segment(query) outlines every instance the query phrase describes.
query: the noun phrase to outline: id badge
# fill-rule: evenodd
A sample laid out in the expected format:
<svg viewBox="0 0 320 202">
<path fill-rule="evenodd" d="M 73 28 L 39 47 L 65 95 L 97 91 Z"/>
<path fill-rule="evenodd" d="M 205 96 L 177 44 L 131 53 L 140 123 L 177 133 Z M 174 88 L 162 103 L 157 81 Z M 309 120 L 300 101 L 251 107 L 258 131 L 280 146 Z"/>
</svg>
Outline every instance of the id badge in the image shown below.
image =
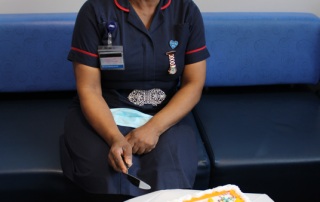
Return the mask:
<svg viewBox="0 0 320 202">
<path fill-rule="evenodd" d="M 103 70 L 124 70 L 125 68 L 124 64 L 123 51 L 123 46 L 100 46 L 98 47 L 98 51 L 100 62 L 100 69 Z"/>
</svg>

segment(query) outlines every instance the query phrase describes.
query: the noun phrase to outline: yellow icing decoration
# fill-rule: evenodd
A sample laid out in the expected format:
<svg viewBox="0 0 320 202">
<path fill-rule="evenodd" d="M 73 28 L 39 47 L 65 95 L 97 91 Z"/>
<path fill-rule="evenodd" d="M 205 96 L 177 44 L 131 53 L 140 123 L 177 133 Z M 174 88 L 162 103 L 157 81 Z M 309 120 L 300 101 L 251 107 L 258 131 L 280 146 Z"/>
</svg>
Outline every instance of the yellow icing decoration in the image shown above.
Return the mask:
<svg viewBox="0 0 320 202">
<path fill-rule="evenodd" d="M 209 197 L 208 202 L 214 202 L 214 201 L 211 197 L 210 199 Z"/>
</svg>

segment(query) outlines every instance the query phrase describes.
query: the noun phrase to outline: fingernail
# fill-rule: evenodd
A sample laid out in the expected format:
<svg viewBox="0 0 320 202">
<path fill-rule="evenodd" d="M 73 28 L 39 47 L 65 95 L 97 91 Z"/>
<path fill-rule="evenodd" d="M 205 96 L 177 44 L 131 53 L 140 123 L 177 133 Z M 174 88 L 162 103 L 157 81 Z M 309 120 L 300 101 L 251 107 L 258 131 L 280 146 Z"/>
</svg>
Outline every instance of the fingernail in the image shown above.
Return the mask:
<svg viewBox="0 0 320 202">
<path fill-rule="evenodd" d="M 131 162 L 126 161 L 126 163 L 129 167 L 133 164 Z"/>
</svg>

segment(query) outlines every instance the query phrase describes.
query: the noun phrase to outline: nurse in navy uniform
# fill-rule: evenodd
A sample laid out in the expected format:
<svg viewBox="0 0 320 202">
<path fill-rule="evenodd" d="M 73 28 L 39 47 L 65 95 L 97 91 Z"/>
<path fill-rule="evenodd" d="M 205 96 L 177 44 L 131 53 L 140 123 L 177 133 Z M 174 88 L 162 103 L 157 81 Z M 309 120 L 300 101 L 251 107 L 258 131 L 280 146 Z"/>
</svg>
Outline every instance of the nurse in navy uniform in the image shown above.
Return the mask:
<svg viewBox="0 0 320 202">
<path fill-rule="evenodd" d="M 205 32 L 202 17 L 198 8 L 192 0 L 88 0 L 84 4 L 78 14 L 73 33 L 72 47 L 67 59 L 73 62 L 77 88 L 77 94 L 68 110 L 65 121 L 65 132 L 60 139 L 61 162 L 64 174 L 75 183 L 89 193 L 137 196 L 161 189 L 192 188 L 195 179 L 197 168 L 197 152 L 195 136 L 198 132 L 193 118 L 190 112 L 200 99 L 205 80 L 206 70 L 206 58 L 210 57 L 205 42 Z M 143 190 L 130 184 L 123 172 L 128 172 L 121 156 L 130 167 L 129 173 L 143 180 L 151 186 L 152 190 Z M 116 60 L 103 59 L 97 47 L 107 45 L 122 48 L 121 54 L 113 54 Z M 108 68 L 112 62 L 120 64 L 121 68 L 103 69 L 105 60 Z"/>
</svg>

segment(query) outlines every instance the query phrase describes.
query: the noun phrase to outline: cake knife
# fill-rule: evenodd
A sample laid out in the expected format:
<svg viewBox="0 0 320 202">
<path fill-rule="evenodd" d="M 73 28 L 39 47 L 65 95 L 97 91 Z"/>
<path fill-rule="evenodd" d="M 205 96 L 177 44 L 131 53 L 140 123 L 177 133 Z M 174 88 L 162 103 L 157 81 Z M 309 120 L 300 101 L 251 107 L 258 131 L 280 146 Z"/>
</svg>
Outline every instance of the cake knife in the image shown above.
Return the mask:
<svg viewBox="0 0 320 202">
<path fill-rule="evenodd" d="M 129 167 L 124 160 L 124 157 L 122 156 L 123 161 L 125 165 L 127 168 L 127 173 L 123 173 L 127 176 L 127 179 L 135 186 L 141 188 L 139 189 L 143 189 L 147 190 L 151 189 L 151 186 L 141 180 L 136 177 L 133 176 L 129 174 L 128 175 Z"/>
</svg>

